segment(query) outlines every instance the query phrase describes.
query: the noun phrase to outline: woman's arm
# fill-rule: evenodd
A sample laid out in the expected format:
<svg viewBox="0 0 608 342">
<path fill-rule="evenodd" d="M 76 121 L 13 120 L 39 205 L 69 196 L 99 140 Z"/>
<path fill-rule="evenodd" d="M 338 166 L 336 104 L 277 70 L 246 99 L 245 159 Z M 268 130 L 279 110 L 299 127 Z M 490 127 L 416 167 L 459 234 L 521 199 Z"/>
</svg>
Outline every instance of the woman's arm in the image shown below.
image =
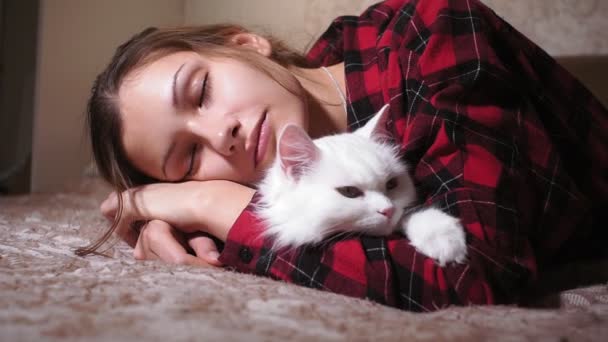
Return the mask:
<svg viewBox="0 0 608 342">
<path fill-rule="evenodd" d="M 123 209 L 117 232 L 119 236 L 134 248 L 134 257 L 139 260 L 160 259 L 168 263 L 199 265 L 204 264 L 219 266 L 217 246 L 211 238 L 200 233 L 205 232 L 224 241 L 228 231 L 237 217 L 250 200 L 254 190 L 235 183 L 224 181 L 208 181 L 206 182 L 162 183 L 152 184 L 130 189 L 122 193 Z M 113 220 L 118 208 L 117 194 L 113 193 L 101 204 L 101 211 L 109 220 Z M 147 222 L 140 228 L 135 229 L 137 222 Z M 194 258 L 189 252 L 196 254 Z"/>
<path fill-rule="evenodd" d="M 255 191 L 252 189 L 230 181 L 191 181 L 182 183 L 156 183 L 133 188 L 125 191 L 121 194 L 123 201 L 123 210 L 118 230 L 125 231 L 135 222 L 157 219 L 165 222 L 185 233 L 206 232 L 222 240 L 226 240 L 227 232 L 243 209 L 248 205 Z M 101 211 L 107 218 L 113 218 L 118 209 L 117 193 L 112 193 L 101 205 Z M 131 241 L 131 237 L 125 240 Z"/>
</svg>

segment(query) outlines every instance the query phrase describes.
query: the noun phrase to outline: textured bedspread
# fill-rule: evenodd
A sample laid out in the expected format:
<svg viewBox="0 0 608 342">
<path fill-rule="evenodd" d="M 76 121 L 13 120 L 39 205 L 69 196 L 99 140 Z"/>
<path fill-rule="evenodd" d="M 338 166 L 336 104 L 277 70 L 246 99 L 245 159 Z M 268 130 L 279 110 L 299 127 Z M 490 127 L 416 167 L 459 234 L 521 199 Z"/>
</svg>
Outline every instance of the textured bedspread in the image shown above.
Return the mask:
<svg viewBox="0 0 608 342">
<path fill-rule="evenodd" d="M 74 256 L 71 250 L 88 242 L 105 223 L 97 211 L 98 204 L 107 190 L 95 180 L 87 180 L 73 190 L 62 193 L 16 197 L 0 197 L 0 341 L 67 340 L 107 341 L 140 339 L 148 341 L 200 340 L 372 340 L 484 341 L 489 340 L 516 341 L 602 341 L 608 334 L 608 284 L 604 283 L 563 291 L 554 296 L 537 299 L 546 308 L 488 307 L 455 307 L 429 314 L 411 314 L 373 303 L 225 270 L 166 265 L 155 262 L 135 262 L 128 247 L 120 241 L 106 253 L 112 257 L 96 256 L 81 258 Z M 599 272 L 607 270 L 604 263 Z"/>
</svg>

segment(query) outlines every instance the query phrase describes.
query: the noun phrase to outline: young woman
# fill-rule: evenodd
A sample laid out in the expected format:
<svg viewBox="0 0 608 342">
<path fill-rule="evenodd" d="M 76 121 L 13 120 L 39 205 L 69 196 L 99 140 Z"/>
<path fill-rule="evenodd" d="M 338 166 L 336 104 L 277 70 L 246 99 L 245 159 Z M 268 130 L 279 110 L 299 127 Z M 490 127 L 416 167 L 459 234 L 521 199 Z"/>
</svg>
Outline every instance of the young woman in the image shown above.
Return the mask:
<svg viewBox="0 0 608 342">
<path fill-rule="evenodd" d="M 115 222 L 98 243 L 78 251 L 83 255 L 96 249 L 115 231 L 133 246 L 136 259 L 159 259 L 176 263 L 230 266 L 234 269 L 379 302 L 413 311 L 430 311 L 450 305 L 513 303 L 542 270 L 604 251 L 599 237 L 605 236 L 605 210 L 608 198 L 608 143 L 603 133 L 608 131 L 608 113 L 587 90 L 543 52 L 477 0 L 437 1 L 390 0 L 372 6 L 359 17 L 341 17 L 334 21 L 304 59 L 271 38 L 260 36 L 235 26 L 221 26 L 145 30 L 120 47 L 104 72 L 97 77 L 89 104 L 88 116 L 94 153 L 100 172 L 117 190 L 102 204 L 101 211 Z M 389 102 L 392 119 L 389 125 L 420 188 L 420 200 L 459 217 L 467 232 L 468 262 L 440 267 L 414 249 L 404 236 L 354 237 L 317 247 L 275 251 L 271 239 L 259 237 L 264 228 L 250 207 L 256 201 L 254 185 L 274 159 L 277 134 L 289 122 L 305 128 L 313 138 L 359 127 L 377 110 Z M 221 255 L 210 235 L 223 242 Z"/>
</svg>

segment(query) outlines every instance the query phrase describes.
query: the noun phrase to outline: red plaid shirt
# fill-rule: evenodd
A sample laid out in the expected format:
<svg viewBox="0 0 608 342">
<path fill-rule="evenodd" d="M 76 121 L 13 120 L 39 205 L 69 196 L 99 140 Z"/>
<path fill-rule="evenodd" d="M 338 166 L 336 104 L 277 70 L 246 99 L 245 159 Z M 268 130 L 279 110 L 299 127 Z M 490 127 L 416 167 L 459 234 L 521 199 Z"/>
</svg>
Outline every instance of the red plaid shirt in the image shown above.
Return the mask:
<svg viewBox="0 0 608 342">
<path fill-rule="evenodd" d="M 608 113 L 588 91 L 550 57 L 477 0 L 444 0 L 422 1 L 389 0 L 371 7 L 358 17 L 346 16 L 337 18 L 309 52 L 309 59 L 319 66 L 345 62 L 349 129 L 357 128 L 386 103 L 390 103 L 394 136 L 401 145 L 418 185 L 421 200 L 460 218 L 467 232 L 469 261 L 464 264 L 441 267 L 414 249 L 403 235 L 395 234 L 387 238 L 364 237 L 345 239 L 323 247 L 308 247 L 282 251 L 271 251 L 272 240 L 258 238 L 265 229 L 249 206 L 239 217 L 230 232 L 220 260 L 238 270 L 351 296 L 371 299 L 389 305 L 413 311 L 429 311 L 452 305 L 515 303 L 523 289 L 545 268 L 582 255 L 581 251 L 591 251 L 591 234 L 599 230 L 600 216 L 606 218 L 608 186 L 608 143 L 604 134 L 608 133 Z"/>
</svg>

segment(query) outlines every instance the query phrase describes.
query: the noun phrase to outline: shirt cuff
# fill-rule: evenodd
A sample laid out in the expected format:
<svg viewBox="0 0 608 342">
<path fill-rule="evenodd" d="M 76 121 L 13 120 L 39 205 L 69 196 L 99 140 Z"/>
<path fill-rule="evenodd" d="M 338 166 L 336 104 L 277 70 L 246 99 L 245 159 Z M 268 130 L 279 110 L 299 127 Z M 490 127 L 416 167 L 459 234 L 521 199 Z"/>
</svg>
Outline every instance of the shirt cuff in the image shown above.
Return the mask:
<svg viewBox="0 0 608 342">
<path fill-rule="evenodd" d="M 263 275 L 267 275 L 269 260 L 265 260 L 270 248 L 265 248 L 265 238 L 263 235 L 265 228 L 262 222 L 254 213 L 252 208 L 258 196 L 256 195 L 247 207 L 241 213 L 231 228 L 229 232 L 219 259 L 221 263 L 228 267 L 244 273 L 253 273 Z"/>
</svg>

